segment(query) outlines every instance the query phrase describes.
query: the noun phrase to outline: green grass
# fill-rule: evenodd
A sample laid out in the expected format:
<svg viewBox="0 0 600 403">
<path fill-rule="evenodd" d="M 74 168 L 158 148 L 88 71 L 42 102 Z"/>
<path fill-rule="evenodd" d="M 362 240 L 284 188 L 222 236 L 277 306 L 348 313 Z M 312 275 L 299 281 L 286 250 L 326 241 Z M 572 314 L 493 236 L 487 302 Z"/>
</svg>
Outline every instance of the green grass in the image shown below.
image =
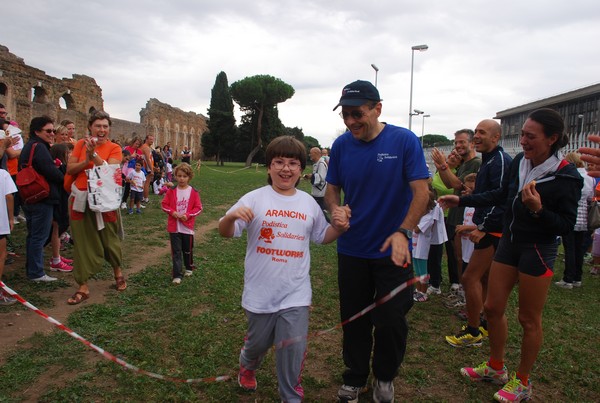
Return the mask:
<svg viewBox="0 0 600 403">
<path fill-rule="evenodd" d="M 201 269 L 176 288 L 170 284 L 170 258 L 165 255 L 152 262 L 142 271 L 128 277 L 129 288 L 124 293 L 108 292 L 105 304 L 85 304 L 68 317 L 67 325 L 88 340 L 134 365 L 146 370 L 177 378 L 200 378 L 221 375 L 236 376 L 237 359 L 246 329 L 245 317 L 240 306 L 243 277 L 245 239 L 223 239 L 213 229 L 195 246 L 194 259 Z M 104 358 L 57 329 L 50 335 L 34 334 L 6 358 L 0 370 L 0 402 L 17 402 L 31 399 L 31 385 L 44 385 L 38 401 L 49 402 L 80 401 L 165 401 L 279 402 L 273 352 L 269 353 L 257 374 L 259 389 L 254 394 L 241 391 L 235 382 L 184 384 L 158 380 L 126 370 Z M 537 401 L 600 401 L 599 371 L 600 323 L 599 307 L 600 279 L 584 275 L 584 286 L 576 291 L 551 288 L 544 315 L 545 340 L 532 376 Z M 443 343 L 443 336 L 457 330 L 461 323 L 442 303 L 439 297 L 415 306 L 409 315 L 411 327 L 407 354 L 397 382 L 397 401 L 489 401 L 496 389 L 493 385 L 468 383 L 461 378 L 457 370 L 462 366 L 478 364 L 487 358 L 487 341 L 482 349 L 456 350 Z M 193 182 L 201 192 L 204 211 L 197 224 L 197 229 L 218 219 L 241 195 L 266 183 L 265 168 L 243 170 L 239 163 L 220 167 L 207 163 Z M 343 368 L 341 357 L 341 330 L 310 339 L 303 383 L 307 401 L 334 401 Z M 310 331 L 329 329 L 339 322 L 335 244 L 312 246 L 313 304 Z M 153 248 L 167 246 L 166 217 L 158 207 L 158 199 L 156 195 L 142 216 L 124 216 L 126 231 L 125 268 Z M 41 309 L 52 307 L 51 293 L 74 284 L 63 281 L 48 285 L 30 284 L 20 270 L 7 275 L 4 281 Z M 517 305 L 514 292 L 509 303 L 509 339 L 507 347 L 507 364 L 513 369 L 518 361 L 521 330 L 516 320 Z M 17 246 L 23 246 L 23 230 L 16 229 L 13 241 Z M 0 312 L 22 311 L 25 307 L 0 307 Z M 559 257 L 555 279 L 562 273 L 562 261 Z M 99 276 L 107 279 L 112 276 L 108 267 Z M 309 185 L 303 181 L 300 188 L 309 191 Z M 92 292 L 106 292 L 95 288 L 91 281 Z"/>
</svg>

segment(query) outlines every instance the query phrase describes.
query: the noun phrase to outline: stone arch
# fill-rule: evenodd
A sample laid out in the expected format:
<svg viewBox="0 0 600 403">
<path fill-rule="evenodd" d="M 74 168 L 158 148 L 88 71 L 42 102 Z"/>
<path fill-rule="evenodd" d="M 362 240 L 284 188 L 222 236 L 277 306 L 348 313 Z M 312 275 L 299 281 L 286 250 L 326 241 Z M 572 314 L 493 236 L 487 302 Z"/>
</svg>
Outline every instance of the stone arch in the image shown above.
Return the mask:
<svg viewBox="0 0 600 403">
<path fill-rule="evenodd" d="M 178 123 L 176 123 L 174 127 L 174 134 L 175 138 L 174 140 L 175 144 L 174 146 L 175 150 L 180 151 L 182 147 L 181 143 L 180 134 L 180 127 Z"/>
<path fill-rule="evenodd" d="M 148 129 L 148 133 L 153 135 L 155 139 L 155 145 L 159 143 L 159 134 L 160 136 L 158 124 L 159 125 L 158 119 L 154 118 L 152 120 Z"/>
<path fill-rule="evenodd" d="M 195 129 L 193 128 L 191 128 L 190 133 L 190 140 L 189 149 L 193 151 L 195 150 Z M 196 159 L 197 158 L 200 156 L 196 155 Z"/>
<path fill-rule="evenodd" d="M 170 124 L 169 120 L 165 120 L 164 127 L 165 144 L 171 141 Z"/>
<path fill-rule="evenodd" d="M 46 90 L 40 85 L 39 84 L 31 88 L 31 101 L 34 103 L 38 103 L 42 104 L 47 103 L 48 97 Z"/>
<path fill-rule="evenodd" d="M 88 112 L 90 115 L 93 114 L 96 110 L 96 108 L 92 106 L 92 107 L 89 108 Z"/>
<path fill-rule="evenodd" d="M 59 104 L 60 108 L 64 109 L 71 110 L 75 109 L 75 102 L 69 91 L 65 92 L 59 100 Z"/>
<path fill-rule="evenodd" d="M 0 95 L 3 96 L 7 96 L 8 92 L 8 87 L 5 83 L 1 82 L 0 83 Z"/>
<path fill-rule="evenodd" d="M 182 147 L 184 146 L 188 146 L 189 149 L 191 149 L 189 146 L 189 138 L 187 125 L 184 125 L 183 128 L 182 133 L 183 131 L 183 142 Z"/>
</svg>

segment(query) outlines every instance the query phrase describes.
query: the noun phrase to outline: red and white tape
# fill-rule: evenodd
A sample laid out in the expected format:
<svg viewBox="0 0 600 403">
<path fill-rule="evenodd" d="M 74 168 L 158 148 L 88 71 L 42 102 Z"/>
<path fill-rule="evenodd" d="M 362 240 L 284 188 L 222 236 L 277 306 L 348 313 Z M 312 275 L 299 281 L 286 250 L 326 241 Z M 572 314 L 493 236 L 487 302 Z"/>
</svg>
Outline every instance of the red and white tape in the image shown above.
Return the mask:
<svg viewBox="0 0 600 403">
<path fill-rule="evenodd" d="M 430 275 L 423 275 L 425 276 L 414 277 L 403 283 L 381 298 L 377 300 L 356 314 L 344 321 L 328 329 L 313 332 L 306 337 L 308 339 L 320 336 L 341 328 L 345 325 L 365 315 L 377 307 L 387 302 L 410 286 L 417 282 L 425 282 L 429 279 Z M 282 341 L 275 345 L 275 349 L 282 348 L 301 341 L 305 337 L 299 336 L 292 339 Z"/>
<path fill-rule="evenodd" d="M 13 297 L 22 304 L 58 328 L 109 360 L 119 365 L 128 370 L 157 379 L 179 383 L 198 383 L 219 382 L 228 380 L 232 377 L 225 375 L 212 377 L 184 379 L 164 375 L 144 370 L 134 365 L 130 364 L 90 342 L 66 326 L 46 314 L 24 299 L 4 283 L 0 280 L 0 288 Z M 351 322 L 365 315 L 376 307 L 385 303 L 413 284 L 418 281 L 424 282 L 430 277 L 426 274 L 425 276 L 415 277 L 400 285 L 394 289 L 389 293 L 346 320 L 329 329 L 314 332 L 306 338 L 311 338 L 323 335 L 338 329 Z M 306 337 L 299 336 L 282 341 L 273 347 L 276 349 L 283 348 L 301 341 Z"/>
<path fill-rule="evenodd" d="M 182 379 L 150 372 L 128 363 L 90 342 L 66 326 L 46 314 L 30 303 L 25 300 L 0 280 L 0 287 L 6 292 L 16 299 L 22 304 L 43 318 L 68 334 L 88 347 L 97 352 L 107 359 L 120 365 L 124 368 L 132 371 L 136 373 L 145 375 L 149 377 L 172 382 L 183 383 L 196 383 L 217 382 L 229 380 L 231 376 L 221 376 L 201 378 Z"/>
</svg>

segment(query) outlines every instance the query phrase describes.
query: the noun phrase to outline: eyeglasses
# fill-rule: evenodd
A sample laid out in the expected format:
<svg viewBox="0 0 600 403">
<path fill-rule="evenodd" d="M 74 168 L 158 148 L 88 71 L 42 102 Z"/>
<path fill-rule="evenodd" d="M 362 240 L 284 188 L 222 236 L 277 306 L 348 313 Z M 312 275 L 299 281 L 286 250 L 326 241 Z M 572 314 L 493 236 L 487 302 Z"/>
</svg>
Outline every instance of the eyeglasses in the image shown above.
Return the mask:
<svg viewBox="0 0 600 403">
<path fill-rule="evenodd" d="M 287 165 L 290 171 L 295 171 L 300 170 L 301 166 L 300 162 L 296 161 L 291 161 L 287 163 L 282 160 L 273 160 L 271 164 L 271 166 L 277 170 L 283 170 L 286 165 Z"/>
<path fill-rule="evenodd" d="M 54 133 L 54 130 L 53 129 L 44 129 L 40 131 L 45 132 L 48 134 L 50 134 Z"/>
<path fill-rule="evenodd" d="M 349 117 L 351 117 L 355 120 L 359 120 L 363 118 L 367 113 L 359 110 L 354 110 L 350 112 L 345 111 L 341 111 L 339 114 L 340 117 L 345 120 Z"/>
</svg>

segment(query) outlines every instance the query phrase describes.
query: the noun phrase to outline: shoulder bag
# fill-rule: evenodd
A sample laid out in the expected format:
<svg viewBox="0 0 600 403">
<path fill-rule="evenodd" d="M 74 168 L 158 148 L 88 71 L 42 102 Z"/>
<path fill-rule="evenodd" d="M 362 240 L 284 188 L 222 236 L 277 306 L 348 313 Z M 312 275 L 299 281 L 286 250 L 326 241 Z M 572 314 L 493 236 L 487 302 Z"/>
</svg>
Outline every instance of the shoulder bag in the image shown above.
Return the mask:
<svg viewBox="0 0 600 403">
<path fill-rule="evenodd" d="M 47 198 L 50 192 L 50 188 L 48 183 L 44 176 L 40 175 L 32 166 L 32 159 L 34 154 L 34 150 L 38 144 L 36 141 L 32 146 L 27 166 L 21 169 L 16 176 L 16 182 L 21 199 L 26 204 L 35 204 Z"/>
</svg>

